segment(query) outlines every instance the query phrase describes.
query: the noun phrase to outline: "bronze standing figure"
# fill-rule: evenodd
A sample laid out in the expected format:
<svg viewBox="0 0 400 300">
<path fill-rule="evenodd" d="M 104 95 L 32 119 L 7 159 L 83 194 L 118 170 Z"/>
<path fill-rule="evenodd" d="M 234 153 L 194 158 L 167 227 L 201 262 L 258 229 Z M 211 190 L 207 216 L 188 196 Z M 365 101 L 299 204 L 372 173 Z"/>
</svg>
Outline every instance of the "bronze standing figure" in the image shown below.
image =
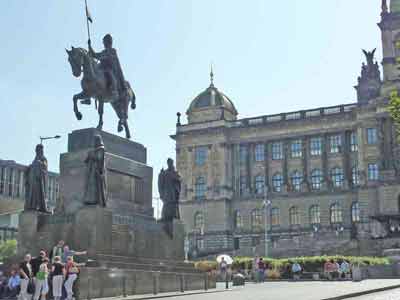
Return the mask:
<svg viewBox="0 0 400 300">
<path fill-rule="evenodd" d="M 173 219 L 180 219 L 179 208 L 179 200 L 181 189 L 181 179 L 179 174 L 175 169 L 173 160 L 170 157 L 167 161 L 168 166 L 167 170 L 161 169 L 158 179 L 158 185 L 160 197 L 163 203 L 162 214 L 162 222 L 164 222 L 166 232 L 172 237 L 173 236 L 172 225 Z"/>
<path fill-rule="evenodd" d="M 94 149 L 89 152 L 85 162 L 87 166 L 86 185 L 84 197 L 84 203 L 87 205 L 98 205 L 102 207 L 106 207 L 107 198 L 106 179 L 105 156 L 105 152 L 104 145 L 102 139 L 100 135 L 96 135 L 94 138 Z"/>
<path fill-rule="evenodd" d="M 42 144 L 36 145 L 36 155 L 31 165 L 27 169 L 25 173 L 25 210 L 33 210 L 48 213 L 46 201 L 47 188 L 48 176 L 48 163 L 46 158 L 44 155 L 44 149 Z"/>
</svg>

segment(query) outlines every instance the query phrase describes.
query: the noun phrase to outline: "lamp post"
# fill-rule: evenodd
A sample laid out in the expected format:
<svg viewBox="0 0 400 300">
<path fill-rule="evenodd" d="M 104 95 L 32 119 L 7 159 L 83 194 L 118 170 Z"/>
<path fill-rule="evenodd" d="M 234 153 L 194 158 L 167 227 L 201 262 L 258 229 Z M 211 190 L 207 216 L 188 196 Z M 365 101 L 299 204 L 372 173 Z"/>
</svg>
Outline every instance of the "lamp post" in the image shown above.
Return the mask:
<svg viewBox="0 0 400 300">
<path fill-rule="evenodd" d="M 48 137 L 44 137 L 40 136 L 40 144 L 44 144 L 43 143 L 44 140 L 57 139 L 61 138 L 61 136 L 59 135 L 54 135 L 56 136 Z"/>
<path fill-rule="evenodd" d="M 265 257 L 269 256 L 268 255 L 268 224 L 267 220 L 268 212 L 268 208 L 271 204 L 271 201 L 267 199 L 267 188 L 265 185 L 264 190 L 264 199 L 263 204 L 265 213 L 264 222 L 264 236 L 265 244 L 264 242 L 265 250 Z"/>
</svg>

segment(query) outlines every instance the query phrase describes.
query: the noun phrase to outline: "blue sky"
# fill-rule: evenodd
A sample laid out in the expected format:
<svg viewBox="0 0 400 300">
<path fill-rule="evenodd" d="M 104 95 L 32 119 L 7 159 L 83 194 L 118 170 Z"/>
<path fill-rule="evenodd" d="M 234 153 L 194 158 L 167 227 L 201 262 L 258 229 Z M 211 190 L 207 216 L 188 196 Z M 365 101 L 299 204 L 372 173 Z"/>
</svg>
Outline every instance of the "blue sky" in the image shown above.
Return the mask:
<svg viewBox="0 0 400 300">
<path fill-rule="evenodd" d="M 166 158 L 175 155 L 174 142 L 168 137 L 175 132 L 176 111 L 185 112 L 192 99 L 209 85 L 210 62 L 214 65 L 215 85 L 232 99 L 241 117 L 246 117 L 354 102 L 356 95 L 354 88 L 364 58 L 360 48 L 371 49 L 377 47 L 377 58 L 381 61 L 380 31 L 376 24 L 379 20 L 380 0 L 292 0 L 284 1 L 262 0 L 235 1 L 229 0 L 117 0 L 113 1 L 87 0 L 94 22 L 91 27 L 93 47 L 100 51 L 102 35 L 112 33 L 126 77 L 131 83 L 137 95 L 137 110 L 130 112 L 130 124 L 134 140 L 144 144 L 148 149 L 149 165 L 153 166 L 155 175 L 165 163 Z M 58 171 L 59 154 L 66 151 L 68 133 L 76 129 L 94 127 L 97 123 L 97 114 L 93 107 L 81 107 L 85 118 L 78 123 L 72 111 L 72 95 L 80 91 L 79 81 L 72 76 L 64 48 L 72 45 L 86 47 L 87 38 L 84 11 L 84 0 L 16 0 L 0 2 L 0 31 L 3 43 L 0 49 L 1 70 L 0 75 L 0 123 L 2 135 L 0 159 L 12 159 L 25 164 L 32 160 L 35 145 L 41 135 L 62 135 L 62 139 L 46 143 L 46 154 L 52 171 Z M 104 130 L 116 133 L 117 120 L 111 108 L 106 106 Z"/>
</svg>

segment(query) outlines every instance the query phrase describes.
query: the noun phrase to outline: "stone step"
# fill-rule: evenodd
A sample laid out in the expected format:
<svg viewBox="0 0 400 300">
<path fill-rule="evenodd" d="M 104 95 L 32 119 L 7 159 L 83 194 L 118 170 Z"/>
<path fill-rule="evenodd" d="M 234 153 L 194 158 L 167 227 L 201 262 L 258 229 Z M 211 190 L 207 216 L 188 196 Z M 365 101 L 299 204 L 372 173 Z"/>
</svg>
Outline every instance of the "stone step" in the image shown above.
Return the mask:
<svg viewBox="0 0 400 300">
<path fill-rule="evenodd" d="M 113 268 L 130 270 L 153 271 L 169 272 L 178 273 L 192 273 L 197 274 L 202 272 L 194 268 L 186 267 L 187 268 L 173 266 L 169 265 L 156 265 L 136 263 L 117 262 L 113 261 L 106 261 L 96 261 L 94 265 L 99 267 L 106 268 Z M 89 263 L 88 266 L 92 266 Z"/>
<path fill-rule="evenodd" d="M 95 258 L 95 260 L 100 261 L 104 261 L 120 263 L 135 263 L 153 265 L 165 265 L 178 267 L 185 268 L 194 268 L 194 263 L 174 260 L 157 259 L 140 257 L 126 256 L 111 255 L 103 254 L 97 254 Z"/>
</svg>

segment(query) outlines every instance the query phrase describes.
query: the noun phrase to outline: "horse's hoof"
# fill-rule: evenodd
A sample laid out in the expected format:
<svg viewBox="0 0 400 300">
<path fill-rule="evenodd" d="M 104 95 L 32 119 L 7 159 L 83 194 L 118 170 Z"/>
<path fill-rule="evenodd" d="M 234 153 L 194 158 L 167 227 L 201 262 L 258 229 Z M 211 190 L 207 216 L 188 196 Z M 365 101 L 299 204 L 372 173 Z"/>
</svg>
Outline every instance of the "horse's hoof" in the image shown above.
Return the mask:
<svg viewBox="0 0 400 300">
<path fill-rule="evenodd" d="M 118 125 L 117 129 L 119 133 L 120 132 L 124 129 L 123 128 L 122 125 Z"/>
<path fill-rule="evenodd" d="M 76 117 L 78 120 L 82 120 L 82 113 L 78 112 L 76 113 Z"/>
<path fill-rule="evenodd" d="M 131 108 L 132 110 L 136 109 L 136 104 L 134 103 L 131 104 Z"/>
<path fill-rule="evenodd" d="M 130 133 L 129 135 L 128 133 L 126 136 L 127 139 L 130 139 L 131 137 Z"/>
</svg>

